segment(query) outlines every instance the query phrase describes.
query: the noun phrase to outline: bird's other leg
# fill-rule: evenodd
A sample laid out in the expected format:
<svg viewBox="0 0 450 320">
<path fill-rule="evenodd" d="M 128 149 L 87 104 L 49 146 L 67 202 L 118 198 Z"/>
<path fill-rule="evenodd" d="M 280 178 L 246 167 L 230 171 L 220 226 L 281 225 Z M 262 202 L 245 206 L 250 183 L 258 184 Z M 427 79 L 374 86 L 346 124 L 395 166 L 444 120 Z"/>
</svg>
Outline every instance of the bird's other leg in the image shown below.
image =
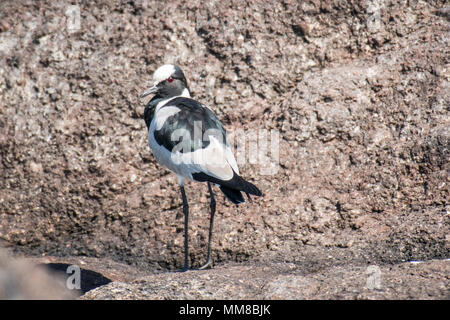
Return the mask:
<svg viewBox="0 0 450 320">
<path fill-rule="evenodd" d="M 184 262 L 184 266 L 182 270 L 185 271 L 189 269 L 189 257 L 188 236 L 188 229 L 189 213 L 189 209 L 187 200 L 184 188 L 184 184 L 180 183 L 180 189 L 182 197 L 183 205 L 183 211 L 185 220 L 184 221 L 184 256 L 185 260 Z"/>
<path fill-rule="evenodd" d="M 210 223 L 208 240 L 207 257 L 207 261 L 204 265 L 199 268 L 200 270 L 205 269 L 209 267 L 212 267 L 211 250 L 212 234 L 214 220 L 214 216 L 216 207 L 216 203 L 211 184 L 212 183 L 208 182 L 208 187 L 210 195 Z"/>
</svg>

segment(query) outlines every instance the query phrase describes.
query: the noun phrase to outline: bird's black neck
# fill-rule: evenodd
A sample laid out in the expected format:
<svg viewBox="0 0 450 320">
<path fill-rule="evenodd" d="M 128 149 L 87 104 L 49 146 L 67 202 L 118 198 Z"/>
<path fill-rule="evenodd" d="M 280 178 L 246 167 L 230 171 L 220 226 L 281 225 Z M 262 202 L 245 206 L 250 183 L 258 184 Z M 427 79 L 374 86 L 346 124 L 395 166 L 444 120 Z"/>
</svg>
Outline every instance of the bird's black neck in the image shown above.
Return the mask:
<svg viewBox="0 0 450 320">
<path fill-rule="evenodd" d="M 154 116 L 155 111 L 158 104 L 160 102 L 164 100 L 180 96 L 177 91 L 177 94 L 163 94 L 159 93 L 154 96 L 147 104 L 144 111 L 144 118 L 147 128 L 148 129 Z M 187 97 L 190 97 L 190 93 L 188 88 L 186 86 L 187 92 Z M 185 93 L 184 88 L 181 94 Z"/>
<path fill-rule="evenodd" d="M 147 128 L 148 129 L 153 118 L 155 111 L 156 107 L 160 101 L 162 101 L 164 98 L 159 95 L 155 95 L 147 104 L 144 111 L 144 118 Z"/>
</svg>

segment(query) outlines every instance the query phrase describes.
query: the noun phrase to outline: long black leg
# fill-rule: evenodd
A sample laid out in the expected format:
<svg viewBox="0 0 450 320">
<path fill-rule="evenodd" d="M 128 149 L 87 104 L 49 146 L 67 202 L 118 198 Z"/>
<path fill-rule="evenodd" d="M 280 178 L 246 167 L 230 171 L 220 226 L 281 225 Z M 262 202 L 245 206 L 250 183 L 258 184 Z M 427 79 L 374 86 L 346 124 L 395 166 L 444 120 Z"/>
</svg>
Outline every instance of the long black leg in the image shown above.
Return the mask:
<svg viewBox="0 0 450 320">
<path fill-rule="evenodd" d="M 210 209 L 211 213 L 210 220 L 209 234 L 208 239 L 207 258 L 207 262 L 202 266 L 199 268 L 200 270 L 205 269 L 212 266 L 211 251 L 212 233 L 214 220 L 214 216 L 216 207 L 216 203 L 213 191 L 212 192 L 212 187 L 210 182 L 208 182 L 208 187 L 210 195 Z"/>
<path fill-rule="evenodd" d="M 189 266 L 189 257 L 188 236 L 188 226 L 189 212 L 189 208 L 185 192 L 184 187 L 183 185 L 180 185 L 180 189 L 182 197 L 183 205 L 183 211 L 185 219 L 184 224 L 184 232 L 185 230 L 184 239 L 184 253 L 185 257 L 184 266 L 183 270 L 188 270 Z"/>
</svg>

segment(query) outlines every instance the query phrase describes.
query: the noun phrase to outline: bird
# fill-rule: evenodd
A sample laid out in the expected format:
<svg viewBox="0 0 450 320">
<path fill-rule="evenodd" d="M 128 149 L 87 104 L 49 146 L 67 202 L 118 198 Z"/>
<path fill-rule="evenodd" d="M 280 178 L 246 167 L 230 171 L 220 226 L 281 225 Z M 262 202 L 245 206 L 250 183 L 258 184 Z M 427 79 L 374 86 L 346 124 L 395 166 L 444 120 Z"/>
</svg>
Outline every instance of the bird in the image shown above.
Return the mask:
<svg viewBox="0 0 450 320">
<path fill-rule="evenodd" d="M 242 192 L 251 200 L 250 195 L 263 196 L 262 192 L 253 184 L 240 177 L 238 166 L 227 139 L 227 133 L 221 122 L 211 108 L 192 98 L 185 75 L 179 66 L 171 64 L 164 64 L 153 72 L 153 86 L 147 89 L 140 95 L 141 99 L 153 94 L 153 96 L 146 105 L 144 111 L 144 118 L 148 133 L 148 143 L 154 157 L 158 163 L 177 175 L 183 205 L 184 223 L 184 264 L 183 271 L 189 270 L 189 243 L 188 238 L 189 216 L 189 206 L 184 187 L 185 180 L 207 183 L 210 196 L 210 221 L 206 262 L 198 270 L 212 268 L 211 247 L 214 218 L 216 207 L 216 202 L 212 186 L 217 185 L 228 200 L 237 205 L 245 202 Z"/>
</svg>

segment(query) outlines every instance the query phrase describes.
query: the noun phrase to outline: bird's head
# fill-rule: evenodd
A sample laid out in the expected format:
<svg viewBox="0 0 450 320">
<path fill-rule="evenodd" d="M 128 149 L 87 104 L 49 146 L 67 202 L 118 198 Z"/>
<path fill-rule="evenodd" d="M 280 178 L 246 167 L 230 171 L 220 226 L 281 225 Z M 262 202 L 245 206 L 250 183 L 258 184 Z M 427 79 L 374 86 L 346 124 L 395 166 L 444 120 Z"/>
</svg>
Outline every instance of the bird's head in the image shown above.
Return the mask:
<svg viewBox="0 0 450 320">
<path fill-rule="evenodd" d="M 186 79 L 182 70 L 177 66 L 169 64 L 165 64 L 156 70 L 153 75 L 153 86 L 147 89 L 140 97 L 142 98 L 147 96 L 151 94 L 156 94 L 162 98 L 168 98 L 178 96 L 183 96 L 188 97 L 190 96 L 188 87 Z"/>
</svg>

